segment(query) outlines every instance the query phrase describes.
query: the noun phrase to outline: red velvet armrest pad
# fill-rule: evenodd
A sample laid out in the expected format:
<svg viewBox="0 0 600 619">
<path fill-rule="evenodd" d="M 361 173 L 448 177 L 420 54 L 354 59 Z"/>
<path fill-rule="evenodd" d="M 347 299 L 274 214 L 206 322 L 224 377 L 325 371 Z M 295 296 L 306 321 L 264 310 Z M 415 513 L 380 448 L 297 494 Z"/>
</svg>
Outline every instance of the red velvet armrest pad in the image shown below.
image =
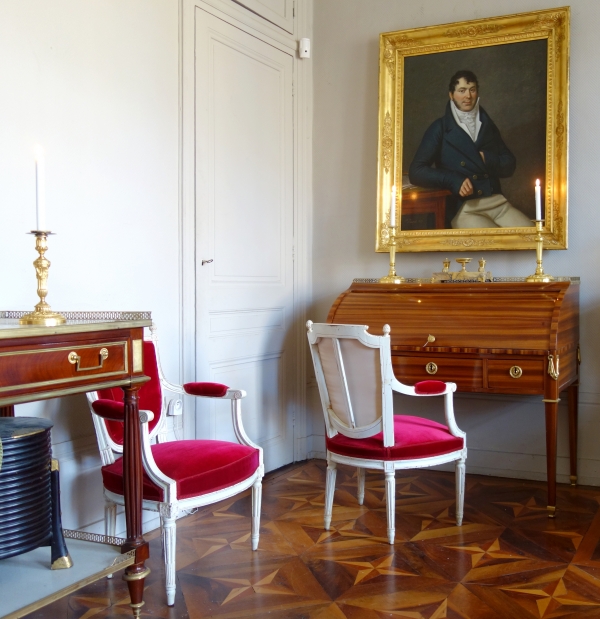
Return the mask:
<svg viewBox="0 0 600 619">
<path fill-rule="evenodd" d="M 185 392 L 191 395 L 209 397 L 221 397 L 225 396 L 229 388 L 228 386 L 219 383 L 207 382 L 191 382 L 183 385 Z"/>
<path fill-rule="evenodd" d="M 92 403 L 92 408 L 96 414 L 105 419 L 123 422 L 124 420 L 124 404 L 125 403 L 107 399 L 98 399 Z"/>
<path fill-rule="evenodd" d="M 414 386 L 416 394 L 421 395 L 425 395 L 430 394 L 430 395 L 443 393 L 446 389 L 446 383 L 438 380 L 426 380 L 416 383 Z"/>
</svg>

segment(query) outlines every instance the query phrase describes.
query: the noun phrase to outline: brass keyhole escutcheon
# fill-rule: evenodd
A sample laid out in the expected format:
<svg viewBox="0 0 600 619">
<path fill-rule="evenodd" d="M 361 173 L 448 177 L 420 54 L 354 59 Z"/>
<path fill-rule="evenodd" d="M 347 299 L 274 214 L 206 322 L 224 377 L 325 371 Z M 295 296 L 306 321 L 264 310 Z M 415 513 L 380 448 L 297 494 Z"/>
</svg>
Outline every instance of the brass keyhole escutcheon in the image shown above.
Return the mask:
<svg viewBox="0 0 600 619">
<path fill-rule="evenodd" d="M 428 374 L 432 375 L 436 374 L 438 370 L 438 366 L 433 362 L 428 362 L 425 367 L 426 371 Z"/>
<path fill-rule="evenodd" d="M 523 373 L 522 369 L 518 366 L 515 365 L 510 368 L 509 373 L 511 377 L 517 379 L 521 377 Z"/>
</svg>

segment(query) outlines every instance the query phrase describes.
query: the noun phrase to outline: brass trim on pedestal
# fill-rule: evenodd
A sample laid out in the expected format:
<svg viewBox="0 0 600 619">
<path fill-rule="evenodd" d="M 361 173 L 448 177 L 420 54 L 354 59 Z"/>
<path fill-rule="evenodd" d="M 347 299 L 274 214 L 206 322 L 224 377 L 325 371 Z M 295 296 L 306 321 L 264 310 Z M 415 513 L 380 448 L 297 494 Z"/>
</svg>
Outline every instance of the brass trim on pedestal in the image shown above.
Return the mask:
<svg viewBox="0 0 600 619">
<path fill-rule="evenodd" d="M 51 570 L 66 569 L 73 567 L 73 562 L 69 554 L 65 555 L 67 556 L 60 557 L 53 562 L 51 566 Z"/>
</svg>

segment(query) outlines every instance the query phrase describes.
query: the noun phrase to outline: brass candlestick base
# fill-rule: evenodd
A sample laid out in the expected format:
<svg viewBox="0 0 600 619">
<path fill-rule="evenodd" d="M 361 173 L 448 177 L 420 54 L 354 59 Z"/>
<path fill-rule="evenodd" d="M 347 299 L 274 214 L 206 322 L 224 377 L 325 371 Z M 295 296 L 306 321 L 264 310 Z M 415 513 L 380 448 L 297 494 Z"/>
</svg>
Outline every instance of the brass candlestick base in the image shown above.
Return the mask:
<svg viewBox="0 0 600 619">
<path fill-rule="evenodd" d="M 390 247 L 390 267 L 388 275 L 379 279 L 379 283 L 400 284 L 405 282 L 405 278 L 396 274 L 395 267 L 395 255 L 396 249 L 395 232 L 396 226 L 390 226 L 390 239 L 389 243 Z"/>
<path fill-rule="evenodd" d="M 554 280 L 553 276 L 544 273 L 542 263 L 543 241 L 542 229 L 545 220 L 541 219 L 542 220 L 533 220 L 536 226 L 537 235 L 535 239 L 537 244 L 536 251 L 537 266 L 534 274 L 527 277 L 526 282 L 550 282 Z"/>
<path fill-rule="evenodd" d="M 51 263 L 44 255 L 48 248 L 47 241 L 47 236 L 53 233 L 49 231 L 34 230 L 30 232 L 36 236 L 36 243 L 35 247 L 40 256 L 33 263 L 36 271 L 37 283 L 37 293 L 40 299 L 39 303 L 35 305 L 34 311 L 20 318 L 19 323 L 25 325 L 31 325 L 54 326 L 66 323 L 66 318 L 60 314 L 52 311 L 50 306 L 46 303 L 45 299 L 48 293 L 47 283 L 49 270 Z"/>
</svg>

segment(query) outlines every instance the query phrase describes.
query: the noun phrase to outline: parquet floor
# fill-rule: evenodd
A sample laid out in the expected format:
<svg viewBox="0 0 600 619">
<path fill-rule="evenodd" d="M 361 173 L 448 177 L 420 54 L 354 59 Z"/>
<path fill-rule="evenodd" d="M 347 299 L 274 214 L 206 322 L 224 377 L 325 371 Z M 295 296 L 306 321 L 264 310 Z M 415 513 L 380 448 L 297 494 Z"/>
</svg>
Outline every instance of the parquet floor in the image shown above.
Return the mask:
<svg viewBox="0 0 600 619">
<path fill-rule="evenodd" d="M 259 551 L 250 551 L 249 494 L 210 507 L 177 521 L 178 587 L 175 608 L 166 608 L 160 542 L 155 534 L 151 544 L 151 575 L 148 580 L 142 617 L 183 618 L 362 619 L 402 618 L 409 619 L 501 619 L 600 618 L 600 488 L 558 486 L 558 518 L 547 518 L 545 483 L 467 475 L 465 516 L 462 528 L 455 527 L 454 475 L 428 470 L 397 473 L 396 544 L 387 545 L 383 474 L 368 471 L 364 506 L 357 505 L 355 470 L 339 466 L 331 531 L 322 530 L 326 463 L 315 459 L 271 473 L 265 478 Z M 30 619 L 81 619 L 131 616 L 126 588 L 118 574 L 111 580 L 101 580 L 26 617 Z"/>
</svg>

